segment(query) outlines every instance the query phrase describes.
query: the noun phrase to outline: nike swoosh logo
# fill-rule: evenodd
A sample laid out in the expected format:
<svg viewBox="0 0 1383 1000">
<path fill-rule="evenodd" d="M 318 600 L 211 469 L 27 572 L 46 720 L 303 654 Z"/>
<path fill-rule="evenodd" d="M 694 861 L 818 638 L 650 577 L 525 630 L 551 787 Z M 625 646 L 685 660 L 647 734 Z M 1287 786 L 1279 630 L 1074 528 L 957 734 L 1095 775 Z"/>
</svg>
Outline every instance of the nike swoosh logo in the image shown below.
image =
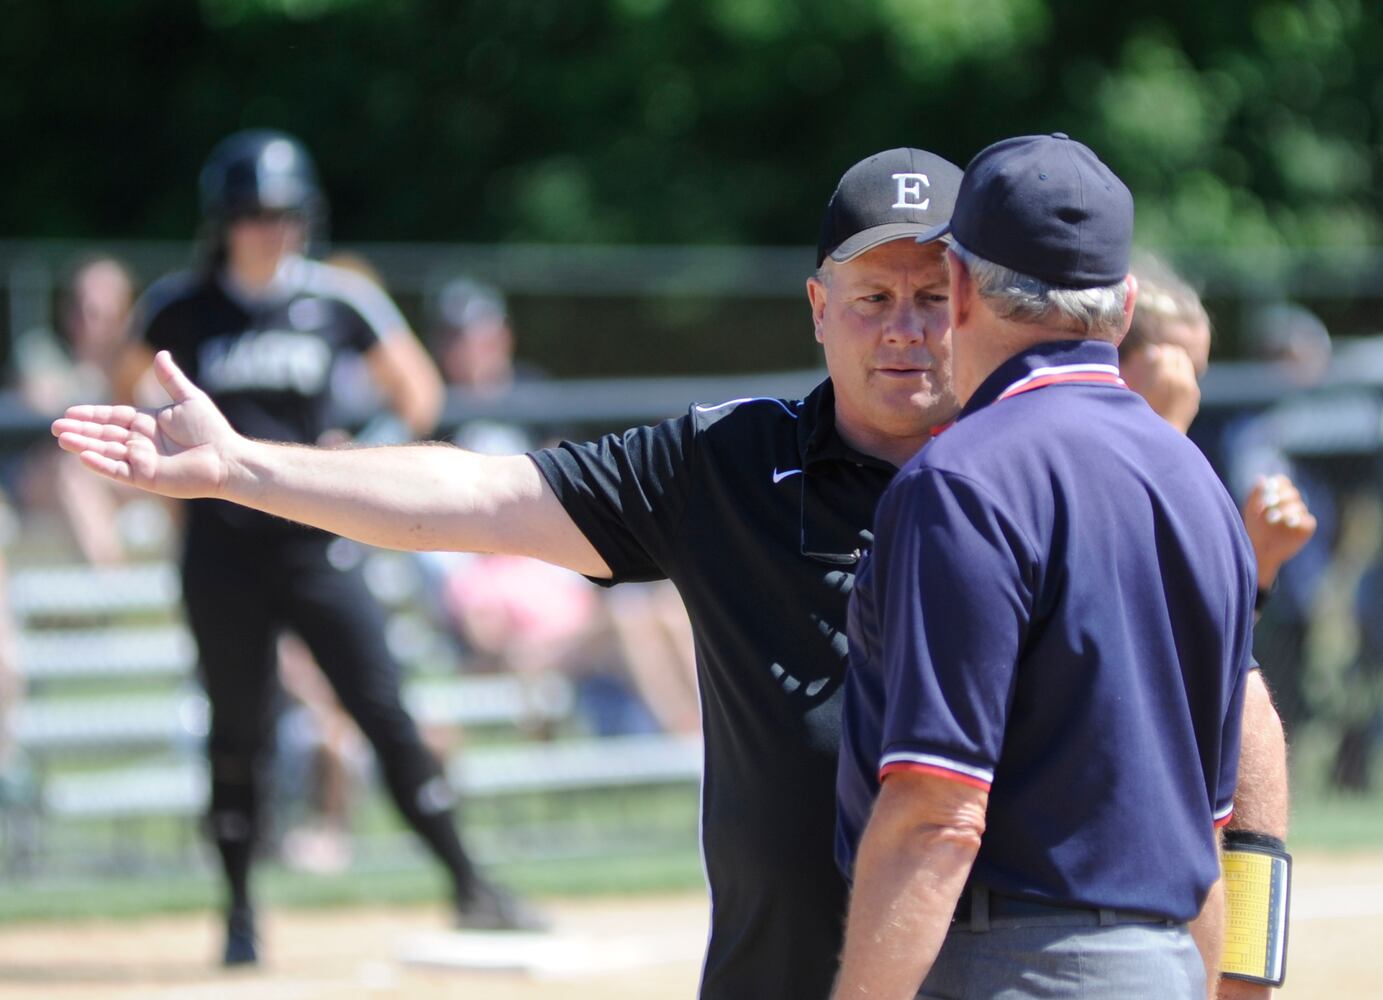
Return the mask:
<svg viewBox="0 0 1383 1000">
<path fill-rule="evenodd" d="M 802 469 L 792 469 L 781 471 L 775 468 L 772 474 L 773 482 L 776 484 L 788 477 L 802 473 Z"/>
</svg>

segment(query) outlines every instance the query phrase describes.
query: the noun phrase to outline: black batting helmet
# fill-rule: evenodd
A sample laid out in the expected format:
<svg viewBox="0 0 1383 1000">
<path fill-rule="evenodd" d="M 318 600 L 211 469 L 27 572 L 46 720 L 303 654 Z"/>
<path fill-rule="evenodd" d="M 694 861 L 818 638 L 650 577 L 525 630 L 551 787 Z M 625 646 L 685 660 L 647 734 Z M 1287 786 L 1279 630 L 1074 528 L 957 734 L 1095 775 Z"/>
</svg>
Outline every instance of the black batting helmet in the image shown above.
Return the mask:
<svg viewBox="0 0 1383 1000">
<path fill-rule="evenodd" d="M 272 130 L 257 129 L 238 132 L 222 140 L 211 153 L 200 175 L 201 212 L 208 220 L 223 223 L 238 216 L 280 211 L 301 213 L 311 222 L 320 222 L 325 206 L 316 170 L 310 155 L 299 141 L 288 134 Z"/>
</svg>

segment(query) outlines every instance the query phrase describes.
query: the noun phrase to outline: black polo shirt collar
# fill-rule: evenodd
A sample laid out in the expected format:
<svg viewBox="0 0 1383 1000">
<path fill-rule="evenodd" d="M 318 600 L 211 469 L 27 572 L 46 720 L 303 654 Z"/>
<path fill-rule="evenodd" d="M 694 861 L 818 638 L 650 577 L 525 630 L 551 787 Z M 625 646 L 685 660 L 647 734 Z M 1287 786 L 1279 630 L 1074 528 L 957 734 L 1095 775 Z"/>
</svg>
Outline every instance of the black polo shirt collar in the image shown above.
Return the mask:
<svg viewBox="0 0 1383 1000">
<path fill-rule="evenodd" d="M 855 534 L 847 536 L 841 534 L 837 508 L 842 501 L 842 491 L 852 492 L 859 489 L 859 480 L 872 480 L 868 488 L 880 493 L 898 469 L 886 460 L 865 454 L 850 446 L 837 432 L 835 420 L 835 397 L 833 383 L 827 378 L 804 399 L 799 411 L 797 438 L 801 469 L 800 538 L 802 554 L 819 562 L 842 566 L 853 566 L 872 539 Z"/>
<path fill-rule="evenodd" d="M 962 409 L 958 419 L 962 419 L 993 402 L 1015 383 L 1041 369 L 1086 365 L 1102 365 L 1118 367 L 1118 353 L 1114 344 L 1099 340 L 1067 340 L 1042 343 L 1024 350 L 1005 361 L 981 383 Z"/>
<path fill-rule="evenodd" d="M 897 467 L 883 459 L 865 454 L 850 446 L 837 432 L 835 418 L 835 397 L 833 384 L 829 378 L 818 385 L 803 401 L 798 422 L 798 442 L 803 471 L 806 475 L 820 474 L 823 463 L 842 462 L 875 467 L 895 474 Z"/>
</svg>

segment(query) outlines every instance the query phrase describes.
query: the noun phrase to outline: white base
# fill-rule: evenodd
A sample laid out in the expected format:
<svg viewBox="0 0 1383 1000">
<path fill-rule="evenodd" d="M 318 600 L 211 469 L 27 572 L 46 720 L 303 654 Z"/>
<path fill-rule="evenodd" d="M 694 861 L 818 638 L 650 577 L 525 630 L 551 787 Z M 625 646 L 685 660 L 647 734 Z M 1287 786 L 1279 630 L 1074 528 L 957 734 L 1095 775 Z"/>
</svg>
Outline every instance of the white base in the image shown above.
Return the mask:
<svg viewBox="0 0 1383 1000">
<path fill-rule="evenodd" d="M 538 979 L 560 979 L 602 975 L 689 959 L 688 940 L 686 933 L 627 933 L 598 936 L 574 932 L 533 933 L 460 931 L 411 936 L 397 951 L 402 963 L 471 971 L 519 974 Z"/>
</svg>

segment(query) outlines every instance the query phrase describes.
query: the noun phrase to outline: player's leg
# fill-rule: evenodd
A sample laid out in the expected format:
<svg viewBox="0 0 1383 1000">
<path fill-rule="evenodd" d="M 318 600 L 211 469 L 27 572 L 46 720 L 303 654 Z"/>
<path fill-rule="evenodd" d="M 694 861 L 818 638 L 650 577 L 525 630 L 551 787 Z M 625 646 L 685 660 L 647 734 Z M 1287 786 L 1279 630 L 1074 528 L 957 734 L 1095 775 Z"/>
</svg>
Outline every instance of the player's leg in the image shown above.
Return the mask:
<svg viewBox="0 0 1383 1000">
<path fill-rule="evenodd" d="M 184 560 L 183 587 L 188 621 L 198 644 L 200 676 L 207 692 L 211 713 L 208 751 L 211 775 L 211 801 L 208 819 L 209 832 L 221 858 L 228 889 L 226 964 L 256 961 L 249 878 L 262 820 L 261 804 L 272 751 L 272 714 L 275 685 L 274 627 L 261 582 L 242 549 L 237 556 L 225 546 L 192 535 Z"/>
<path fill-rule="evenodd" d="M 525 927 L 535 922 L 525 910 L 478 876 L 455 828 L 454 817 L 455 797 L 435 758 L 424 744 L 416 724 L 401 701 L 401 669 L 384 640 L 384 615 L 365 585 L 359 568 L 339 569 L 329 564 L 324 547 L 305 546 L 296 551 L 291 590 L 291 624 L 306 642 L 340 700 L 372 746 L 389 790 L 399 811 L 447 869 L 453 881 L 460 920 L 498 927 Z"/>
</svg>

